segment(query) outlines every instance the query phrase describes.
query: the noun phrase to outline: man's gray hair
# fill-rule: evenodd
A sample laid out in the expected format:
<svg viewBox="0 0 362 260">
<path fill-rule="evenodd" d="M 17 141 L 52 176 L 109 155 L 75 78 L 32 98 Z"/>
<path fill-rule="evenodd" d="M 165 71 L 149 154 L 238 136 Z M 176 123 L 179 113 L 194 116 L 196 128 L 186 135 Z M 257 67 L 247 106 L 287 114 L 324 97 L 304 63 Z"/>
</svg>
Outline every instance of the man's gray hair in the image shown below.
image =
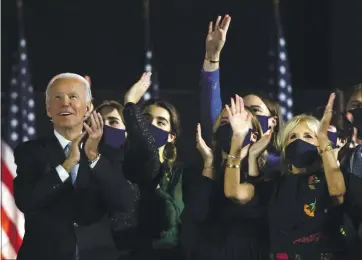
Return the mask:
<svg viewBox="0 0 362 260">
<path fill-rule="evenodd" d="M 92 101 L 92 97 L 91 88 L 89 83 L 85 78 L 80 75 L 73 73 L 62 73 L 53 77 L 48 84 L 46 90 L 46 103 L 48 103 L 50 99 L 49 93 L 50 91 L 50 89 L 56 80 L 61 79 L 77 79 L 84 83 L 86 94 L 86 101 L 87 103 Z"/>
</svg>

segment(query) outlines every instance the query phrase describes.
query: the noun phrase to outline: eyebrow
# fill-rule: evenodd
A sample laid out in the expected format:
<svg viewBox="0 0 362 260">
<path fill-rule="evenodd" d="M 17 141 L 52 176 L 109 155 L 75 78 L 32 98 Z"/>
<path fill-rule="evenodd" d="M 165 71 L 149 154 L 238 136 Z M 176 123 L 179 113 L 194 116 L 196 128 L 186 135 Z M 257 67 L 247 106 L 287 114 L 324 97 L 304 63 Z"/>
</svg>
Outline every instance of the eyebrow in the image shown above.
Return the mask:
<svg viewBox="0 0 362 260">
<path fill-rule="evenodd" d="M 304 132 L 303 135 L 310 134 L 308 135 L 313 135 L 313 133 L 309 132 Z M 297 134 L 295 132 L 291 132 L 289 135 Z"/>
<path fill-rule="evenodd" d="M 253 105 L 249 106 L 245 106 L 250 109 L 254 108 L 258 108 L 261 109 L 261 106 L 257 105 Z"/>
<path fill-rule="evenodd" d="M 168 123 L 170 122 L 164 117 L 158 116 L 156 117 L 158 120 L 165 121 Z"/>
<path fill-rule="evenodd" d="M 166 118 L 161 116 L 156 116 L 158 117 L 155 117 L 157 120 L 166 121 L 168 124 L 169 122 Z M 152 115 L 151 114 L 146 112 L 144 115 L 147 116 L 152 117 Z"/>
<path fill-rule="evenodd" d="M 107 118 L 105 119 L 114 120 L 120 121 L 120 119 L 116 117 L 111 116 L 107 116 L 109 117 L 105 117 Z"/>
</svg>

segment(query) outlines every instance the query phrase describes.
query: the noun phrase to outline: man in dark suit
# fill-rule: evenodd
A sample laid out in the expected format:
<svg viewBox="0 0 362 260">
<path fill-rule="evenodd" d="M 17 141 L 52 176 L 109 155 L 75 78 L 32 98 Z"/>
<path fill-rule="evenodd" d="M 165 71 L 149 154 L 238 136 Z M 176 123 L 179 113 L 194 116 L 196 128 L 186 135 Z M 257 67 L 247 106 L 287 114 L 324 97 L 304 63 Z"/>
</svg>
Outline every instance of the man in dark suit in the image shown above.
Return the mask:
<svg viewBox="0 0 362 260">
<path fill-rule="evenodd" d="M 53 78 L 48 85 L 46 92 L 46 101 L 47 113 L 53 122 L 54 132 L 49 136 L 26 142 L 18 146 L 14 154 L 17 167 L 17 176 L 14 181 L 14 193 L 17 206 L 25 214 L 25 234 L 22 245 L 18 254 L 18 259 L 74 260 L 117 259 L 118 255 L 111 238 L 108 220 L 108 209 L 96 180 L 103 180 L 103 183 L 111 183 L 114 175 L 119 168 L 100 154 L 98 148 L 103 132 L 103 121 L 101 116 L 95 112 L 91 113 L 91 103 L 92 97 L 89 83 L 82 77 L 76 74 L 64 73 Z M 126 190 L 125 188 L 119 202 L 127 211 Z M 90 126 L 83 121 L 89 117 L 91 122 Z"/>
</svg>

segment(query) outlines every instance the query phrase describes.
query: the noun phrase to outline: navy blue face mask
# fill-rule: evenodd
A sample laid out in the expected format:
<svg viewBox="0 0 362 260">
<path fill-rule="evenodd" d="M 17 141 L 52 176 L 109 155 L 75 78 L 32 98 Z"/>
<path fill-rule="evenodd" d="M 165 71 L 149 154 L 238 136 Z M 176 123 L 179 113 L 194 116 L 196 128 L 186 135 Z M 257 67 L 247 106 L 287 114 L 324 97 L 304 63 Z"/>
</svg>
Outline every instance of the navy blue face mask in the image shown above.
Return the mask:
<svg viewBox="0 0 362 260">
<path fill-rule="evenodd" d="M 155 139 L 156 142 L 155 143 L 157 148 L 159 148 L 163 146 L 168 142 L 169 132 L 163 130 L 157 127 L 150 123 L 149 130 L 151 134 Z"/>
<path fill-rule="evenodd" d="M 119 129 L 105 125 L 104 124 L 103 135 L 104 143 L 110 146 L 115 148 L 119 148 L 125 143 L 126 137 L 126 130 L 122 129 Z"/>
<path fill-rule="evenodd" d="M 232 134 L 233 136 L 233 131 L 230 124 L 226 124 L 221 126 L 220 126 L 216 134 L 216 137 L 222 149 L 225 153 L 230 153 Z M 245 137 L 242 147 L 244 147 L 252 143 L 250 139 L 251 139 L 251 135 L 253 131 L 252 129 L 249 129 L 249 131 Z"/>
<path fill-rule="evenodd" d="M 261 126 L 263 133 L 266 133 L 269 129 L 269 119 L 271 118 L 270 116 L 258 115 L 256 116 Z"/>
<path fill-rule="evenodd" d="M 297 139 L 288 145 L 285 149 L 285 153 L 287 161 L 291 164 L 298 168 L 307 168 L 307 167 L 312 165 L 320 158 L 317 147 L 311 144 L 300 139 Z"/>
<path fill-rule="evenodd" d="M 337 146 L 337 144 L 338 136 L 336 132 L 332 132 L 328 131 L 327 136 L 328 134 L 328 138 L 332 144 L 332 148 L 335 149 L 335 148 L 339 148 L 339 146 Z"/>
</svg>

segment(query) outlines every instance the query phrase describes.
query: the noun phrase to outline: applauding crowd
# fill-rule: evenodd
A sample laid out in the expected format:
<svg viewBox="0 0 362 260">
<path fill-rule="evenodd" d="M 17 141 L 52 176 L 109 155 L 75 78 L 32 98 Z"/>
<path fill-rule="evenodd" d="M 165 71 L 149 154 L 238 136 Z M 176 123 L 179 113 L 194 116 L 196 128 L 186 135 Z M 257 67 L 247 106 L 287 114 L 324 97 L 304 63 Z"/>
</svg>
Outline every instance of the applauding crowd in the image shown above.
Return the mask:
<svg viewBox="0 0 362 260">
<path fill-rule="evenodd" d="M 14 181 L 14 194 L 17 206 L 25 214 L 25 235 L 17 259 L 60 260 L 141 260 L 145 259 L 196 260 L 307 260 L 362 259 L 360 225 L 362 221 L 362 85 L 354 86 L 342 111 L 334 109 L 335 100 L 339 98 L 339 92 L 330 94 L 325 106 L 294 117 L 284 124 L 278 103 L 263 93 L 256 92 L 241 96 L 236 93 L 225 106 L 221 103 L 219 69 L 222 50 L 225 44 L 231 17 L 227 15 L 210 22 L 206 39 L 206 51 L 201 76 L 201 121 L 196 127 L 196 148 L 204 161 L 202 165 L 187 167 L 178 160 L 176 144 L 180 135 L 180 118 L 175 106 L 164 100 L 153 100 L 138 104 L 150 85 L 151 73 L 144 73 L 125 95 L 123 104 L 113 100 L 104 101 L 100 106 L 93 108 L 90 78 L 71 73 L 60 74 L 51 79 L 46 89 L 46 111 L 53 124 L 54 131 L 43 137 L 23 143 L 15 151 L 15 162 L 17 166 L 17 176 Z"/>
</svg>

